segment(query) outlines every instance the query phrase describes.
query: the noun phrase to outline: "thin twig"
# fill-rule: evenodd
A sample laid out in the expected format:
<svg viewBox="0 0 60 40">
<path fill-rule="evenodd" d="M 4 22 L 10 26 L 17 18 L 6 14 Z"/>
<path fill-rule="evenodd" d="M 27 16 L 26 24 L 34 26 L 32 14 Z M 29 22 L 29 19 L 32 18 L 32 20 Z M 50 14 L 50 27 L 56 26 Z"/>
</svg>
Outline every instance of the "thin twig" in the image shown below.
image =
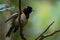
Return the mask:
<svg viewBox="0 0 60 40">
<path fill-rule="evenodd" d="M 60 32 L 60 30 L 57 30 L 52 33 L 47 35 L 40 36 L 42 37 L 38 40 L 43 40 L 45 38 L 52 36 L 58 32 Z"/>
<path fill-rule="evenodd" d="M 60 30 L 57 30 L 52 33 L 44 36 L 44 38 L 52 36 L 58 32 L 60 32 Z"/>
<path fill-rule="evenodd" d="M 36 40 L 42 37 L 45 32 L 51 27 L 54 22 L 54 20 L 45 30 L 44 32 L 40 34 L 41 35 L 37 37 Z"/>
<path fill-rule="evenodd" d="M 22 12 L 21 11 L 21 0 L 19 0 L 19 13 L 18 18 L 20 30 L 20 35 L 22 39 L 22 40 L 26 40 L 26 38 L 24 36 L 23 31 L 23 27 L 20 20 Z"/>
</svg>

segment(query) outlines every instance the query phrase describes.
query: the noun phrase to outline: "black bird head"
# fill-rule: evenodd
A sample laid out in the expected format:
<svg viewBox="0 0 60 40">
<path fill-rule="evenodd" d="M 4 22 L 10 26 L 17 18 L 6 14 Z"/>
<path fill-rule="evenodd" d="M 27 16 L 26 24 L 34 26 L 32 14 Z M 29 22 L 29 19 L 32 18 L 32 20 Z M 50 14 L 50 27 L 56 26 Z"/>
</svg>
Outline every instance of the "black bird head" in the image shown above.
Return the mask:
<svg viewBox="0 0 60 40">
<path fill-rule="evenodd" d="M 32 7 L 28 6 L 27 7 L 23 9 L 24 14 L 25 14 L 28 20 L 29 16 L 29 15 L 32 11 Z"/>
</svg>

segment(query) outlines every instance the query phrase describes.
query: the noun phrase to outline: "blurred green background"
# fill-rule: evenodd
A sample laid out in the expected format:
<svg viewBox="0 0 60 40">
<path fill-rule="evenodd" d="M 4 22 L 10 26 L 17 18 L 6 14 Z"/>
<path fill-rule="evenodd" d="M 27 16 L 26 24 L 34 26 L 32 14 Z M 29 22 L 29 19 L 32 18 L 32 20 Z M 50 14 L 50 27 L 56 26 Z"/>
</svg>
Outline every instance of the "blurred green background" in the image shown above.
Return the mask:
<svg viewBox="0 0 60 40">
<path fill-rule="evenodd" d="M 22 9 L 25 8 L 26 6 L 31 6 L 33 8 L 33 10 L 28 21 L 27 25 L 24 27 L 24 34 L 25 34 L 25 36 L 26 36 L 27 40 L 35 40 L 35 38 L 37 38 L 47 27 L 53 21 L 55 21 L 55 23 L 53 24 L 45 34 L 49 34 L 55 31 L 55 30 L 59 30 L 60 29 L 60 1 L 58 1 L 56 0 L 55 2 L 54 0 L 21 0 L 21 7 L 22 7 Z M 0 5 L 3 5 L 3 7 L 2 8 L 0 8 L 0 10 L 2 10 L 2 11 L 0 11 L 0 40 L 8 40 L 9 39 L 9 40 L 21 40 L 20 36 L 19 36 L 19 32 L 18 31 L 15 34 L 12 34 L 12 36 L 10 38 L 6 38 L 5 35 L 6 34 L 9 27 L 10 27 L 10 22 L 8 22 L 9 25 L 7 26 L 7 24 L 4 23 L 4 22 L 6 19 L 9 18 L 10 16 L 7 15 L 11 15 L 13 13 L 18 10 L 18 0 L 7 0 L 5 1 L 5 0 L 0 0 Z M 44 40 L 60 40 L 60 33 L 57 33 L 55 35 L 46 38 Z M 5 6 L 3 4 L 5 4 Z M 3 9 L 5 9 L 4 11 Z M 8 9 L 8 11 L 6 11 Z M 7 1 L 8 1 L 8 2 Z M 0 6 L 1 7 L 1 6 Z M 8 7 L 8 8 L 7 8 Z M 9 9 L 10 8 L 10 9 Z"/>
</svg>

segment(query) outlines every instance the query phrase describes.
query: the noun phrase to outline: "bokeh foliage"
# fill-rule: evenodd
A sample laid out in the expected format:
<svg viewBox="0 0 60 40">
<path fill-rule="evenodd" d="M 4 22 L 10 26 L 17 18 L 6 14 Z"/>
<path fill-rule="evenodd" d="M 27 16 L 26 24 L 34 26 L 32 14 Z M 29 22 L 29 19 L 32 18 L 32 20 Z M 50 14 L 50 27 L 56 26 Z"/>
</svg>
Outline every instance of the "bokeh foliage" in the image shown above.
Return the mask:
<svg viewBox="0 0 60 40">
<path fill-rule="evenodd" d="M 22 6 L 22 10 L 24 7 L 26 7 L 26 6 L 31 6 L 33 8 L 33 10 L 28 21 L 27 25 L 24 27 L 24 32 L 28 40 L 33 40 L 37 37 L 47 28 L 48 25 L 53 21 L 55 21 L 55 22 L 45 34 L 48 34 L 56 30 L 60 29 L 60 1 L 52 1 L 52 0 L 48 0 L 46 1 L 44 0 L 42 1 L 42 0 L 21 0 L 22 3 L 21 3 L 22 5 L 21 6 Z M 12 9 L 11 11 L 13 12 L 16 12 L 14 10 L 18 10 L 18 0 L 10 0 L 11 1 L 11 6 L 12 8 L 9 9 Z M 60 33 L 57 33 L 54 35 L 50 37 L 46 38 L 44 40 L 60 40 Z M 21 38 L 20 39 L 19 32 L 17 32 L 14 34 L 15 35 L 15 40 L 21 40 Z M 1 21 L 1 20 L 5 20 L 4 17 L 6 15 L 5 13 L 0 14 L 0 15 L 2 15 L 3 18 L 2 19 L 0 18 L 1 20 L 0 20 Z M 1 0 L 0 4 L 5 4 L 5 0 Z M 6 10 L 6 7 L 5 7 Z M 14 7 L 16 7 L 14 8 Z M 3 16 L 3 15 L 5 15 Z M 12 7 L 13 6 L 13 7 Z M 16 8 L 16 9 L 15 9 Z M 1 13 L 1 12 L 0 12 Z"/>
</svg>

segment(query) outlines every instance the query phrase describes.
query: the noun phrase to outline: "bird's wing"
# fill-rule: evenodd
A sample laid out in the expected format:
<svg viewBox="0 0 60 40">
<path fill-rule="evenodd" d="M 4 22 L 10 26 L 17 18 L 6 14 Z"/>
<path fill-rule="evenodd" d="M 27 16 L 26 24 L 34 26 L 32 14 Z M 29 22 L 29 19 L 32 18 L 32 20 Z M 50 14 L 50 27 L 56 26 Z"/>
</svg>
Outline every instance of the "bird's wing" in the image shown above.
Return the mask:
<svg viewBox="0 0 60 40">
<path fill-rule="evenodd" d="M 5 21 L 6 24 L 9 20 L 13 19 L 16 20 L 17 16 L 18 18 L 18 13 L 14 13 L 10 18 Z"/>
</svg>

